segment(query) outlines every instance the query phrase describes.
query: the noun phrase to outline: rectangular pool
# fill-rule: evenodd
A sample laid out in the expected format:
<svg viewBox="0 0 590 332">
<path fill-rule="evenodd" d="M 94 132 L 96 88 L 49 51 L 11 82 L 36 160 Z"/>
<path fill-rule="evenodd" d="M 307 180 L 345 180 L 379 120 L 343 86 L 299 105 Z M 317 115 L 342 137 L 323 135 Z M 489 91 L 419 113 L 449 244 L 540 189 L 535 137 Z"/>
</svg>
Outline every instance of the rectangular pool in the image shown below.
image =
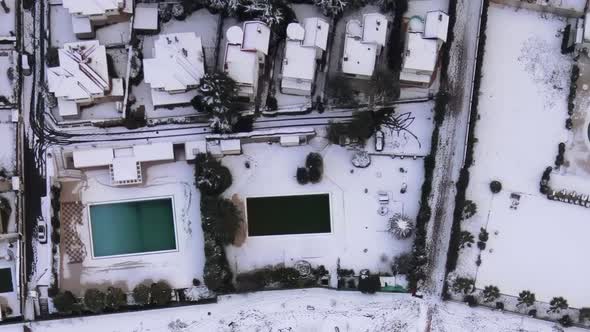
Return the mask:
<svg viewBox="0 0 590 332">
<path fill-rule="evenodd" d="M 331 233 L 330 198 L 330 194 L 309 194 L 307 195 L 273 196 L 269 197 L 250 197 L 246 199 L 248 230 L 248 236 L 283 235 L 298 234 L 327 233 Z"/>
<path fill-rule="evenodd" d="M 173 198 L 157 198 L 144 200 L 94 204 L 89 206 L 93 253 L 93 257 L 100 257 L 131 254 L 176 250 L 176 242 L 173 206 Z"/>
</svg>

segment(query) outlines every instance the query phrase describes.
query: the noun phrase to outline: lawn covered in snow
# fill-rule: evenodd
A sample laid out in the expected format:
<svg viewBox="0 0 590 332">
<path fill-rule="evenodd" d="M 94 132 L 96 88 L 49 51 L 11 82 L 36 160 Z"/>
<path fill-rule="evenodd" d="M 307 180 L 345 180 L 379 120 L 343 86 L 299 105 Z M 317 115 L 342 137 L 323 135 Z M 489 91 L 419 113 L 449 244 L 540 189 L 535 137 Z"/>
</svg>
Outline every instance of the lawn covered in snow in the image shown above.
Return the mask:
<svg viewBox="0 0 590 332">
<path fill-rule="evenodd" d="M 539 181 L 544 168 L 554 163 L 558 143 L 568 138 L 564 125 L 567 114 L 567 97 L 572 59 L 560 53 L 561 36 L 559 31 L 565 27 L 565 20 L 555 16 L 491 4 L 489 9 L 486 44 L 478 112 L 480 117 L 476 124 L 474 160 L 466 198 L 477 203 L 477 213 L 470 219 L 462 222 L 462 229 L 469 231 L 477 238 L 481 227 L 487 227 L 490 238 L 485 251 L 481 253 L 482 262 L 479 270 L 475 263 L 479 251 L 476 246 L 462 250 L 456 274 L 476 278 L 476 286 L 497 285 L 503 294 L 516 295 L 527 288 L 537 294 L 537 300 L 548 302 L 553 296 L 564 296 L 573 307 L 590 306 L 589 288 L 586 281 L 590 279 L 590 266 L 583 263 L 590 246 L 584 239 L 590 231 L 588 210 L 573 205 L 551 202 L 539 193 Z M 493 195 L 488 187 L 492 180 L 501 181 L 503 189 L 500 194 Z M 521 199 L 517 209 L 511 209 L 510 193 L 521 194 Z"/>
<path fill-rule="evenodd" d="M 328 144 L 326 139 L 319 137 L 311 140 L 308 145 L 293 147 L 282 147 L 277 144 L 244 144 L 242 156 L 225 156 L 222 161 L 232 172 L 234 180 L 232 185 L 224 194 L 229 198 L 235 194 L 243 202 L 247 197 L 320 193 L 329 193 L 332 224 L 331 233 L 248 237 L 240 247 L 229 246 L 227 251 L 230 264 L 235 271 L 242 272 L 272 264 L 284 263 L 289 266 L 302 259 L 316 266 L 322 264 L 335 275 L 338 258 L 342 268 L 352 268 L 358 273 L 359 269 L 367 268 L 374 272 L 390 272 L 392 257 L 411 250 L 412 238 L 401 240 L 395 238 L 387 230 L 389 217 L 396 213 L 405 213 L 413 219 L 417 213 L 423 173 L 422 160 L 394 159 L 388 156 L 373 156 L 370 167 L 363 169 L 354 167 L 351 162 L 354 151 L 335 145 Z M 321 182 L 315 184 L 299 185 L 295 177 L 297 167 L 304 166 L 306 155 L 311 152 L 319 152 L 324 158 L 324 176 Z M 379 215 L 378 194 L 382 190 L 390 196 L 387 215 Z M 407 184 L 407 193 L 399 193 L 403 183 Z M 250 169 L 244 166 L 249 161 Z"/>
</svg>

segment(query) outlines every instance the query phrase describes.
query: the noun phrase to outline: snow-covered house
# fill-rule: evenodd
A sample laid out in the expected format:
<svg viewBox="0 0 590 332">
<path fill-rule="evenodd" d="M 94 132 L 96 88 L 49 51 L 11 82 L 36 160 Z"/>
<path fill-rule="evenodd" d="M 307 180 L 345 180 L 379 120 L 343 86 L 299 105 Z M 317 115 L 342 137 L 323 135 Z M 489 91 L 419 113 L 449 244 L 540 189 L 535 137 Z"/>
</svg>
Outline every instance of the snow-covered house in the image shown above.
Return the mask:
<svg viewBox="0 0 590 332">
<path fill-rule="evenodd" d="M 226 32 L 226 37 L 227 41 L 224 58 L 224 70 L 230 77 L 236 81 L 238 88 L 238 96 L 253 100 L 257 94 L 259 70 L 263 68 L 268 51 L 270 36 L 270 29 L 265 23 L 257 21 L 248 21 L 244 23 L 242 28 L 235 26 L 229 28 Z"/>
<path fill-rule="evenodd" d="M 126 21 L 133 15 L 134 0 L 62 0 L 63 7 L 67 9 L 72 16 L 72 22 L 73 30 L 77 37 L 81 39 L 95 38 L 95 28 L 103 25 Z"/>
<path fill-rule="evenodd" d="M 388 23 L 387 17 L 378 13 L 371 13 L 363 15 L 362 21 L 354 20 L 347 21 L 342 64 L 342 71 L 347 75 L 359 78 L 364 78 L 369 79 L 373 74 L 377 58 L 381 54 L 382 48 L 386 42 Z"/>
<path fill-rule="evenodd" d="M 169 161 L 174 160 L 174 153 L 173 144 L 169 142 L 161 142 L 144 145 L 135 145 L 130 147 L 112 148 L 102 148 L 83 150 L 77 150 L 73 152 L 73 164 L 74 168 L 80 169 L 102 167 L 108 167 L 112 185 L 125 185 L 140 184 L 143 182 L 142 167 L 142 162 Z"/>
<path fill-rule="evenodd" d="M 96 102 L 118 100 L 123 99 L 124 91 L 123 82 L 121 78 L 109 79 L 106 51 L 105 47 L 101 45 L 97 40 L 71 43 L 66 43 L 63 48 L 58 50 L 58 55 L 60 66 L 47 69 L 48 90 L 54 94 L 58 101 L 59 115 L 63 117 L 73 117 L 79 115 L 79 107 L 92 104 Z"/>
<path fill-rule="evenodd" d="M 328 36 L 329 24 L 324 20 L 320 18 L 309 18 L 304 21 L 304 25 L 297 23 L 290 23 L 287 28 L 287 40 L 285 46 L 285 54 L 283 60 L 281 86 L 281 92 L 288 94 L 310 96 L 312 92 L 315 76 L 317 60 L 320 59 L 323 53 L 326 49 Z"/>
<path fill-rule="evenodd" d="M 154 42 L 154 58 L 143 60 L 144 82 L 150 85 L 153 105 L 158 106 L 182 104 L 188 104 L 197 93 L 196 88 L 205 72 L 204 63 L 204 56 L 201 38 L 192 32 L 179 33 L 160 35 L 158 39 Z"/>
<path fill-rule="evenodd" d="M 138 32 L 143 33 L 157 33 L 159 30 L 158 7 L 158 3 L 140 3 L 136 5 L 135 10 L 133 22 L 133 29 Z"/>
<path fill-rule="evenodd" d="M 447 39 L 448 31 L 449 18 L 447 14 L 441 11 L 432 11 L 427 13 L 424 25 L 424 32 L 408 31 L 406 37 L 402 70 L 400 74 L 400 80 L 403 84 L 422 87 L 427 87 L 431 84 L 436 72 L 440 49 Z"/>
</svg>

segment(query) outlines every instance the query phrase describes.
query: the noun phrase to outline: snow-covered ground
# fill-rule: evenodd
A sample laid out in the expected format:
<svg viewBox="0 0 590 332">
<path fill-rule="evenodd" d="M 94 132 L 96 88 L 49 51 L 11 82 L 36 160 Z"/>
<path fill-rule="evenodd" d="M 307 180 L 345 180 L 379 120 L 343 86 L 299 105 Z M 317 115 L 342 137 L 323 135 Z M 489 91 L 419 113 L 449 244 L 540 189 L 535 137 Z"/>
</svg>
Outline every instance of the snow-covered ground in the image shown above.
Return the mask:
<svg viewBox="0 0 590 332">
<path fill-rule="evenodd" d="M 397 212 L 407 214 L 413 218 L 417 213 L 423 173 L 422 160 L 394 159 L 388 156 L 373 156 L 371 165 L 364 169 L 356 168 L 350 163 L 354 151 L 335 145 L 330 145 L 322 136 L 311 140 L 308 145 L 296 147 L 282 147 L 277 144 L 244 144 L 242 156 L 225 156 L 221 161 L 230 168 L 234 177 L 234 183 L 224 194 L 229 197 L 236 193 L 243 201 L 246 197 L 257 196 L 314 193 L 331 193 L 332 232 L 328 234 L 249 237 L 241 247 L 230 246 L 228 250 L 230 265 L 238 271 L 245 271 L 269 264 L 283 263 L 290 265 L 301 259 L 307 260 L 314 265 L 324 264 L 333 273 L 339 257 L 342 268 L 362 269 L 367 268 L 374 272 L 390 272 L 391 259 L 395 256 L 410 250 L 413 239 L 397 240 L 387 232 L 387 219 Z M 295 177 L 296 168 L 304 165 L 306 156 L 310 152 L 320 152 L 324 159 L 324 177 L 319 184 L 298 185 Z M 389 213 L 384 216 L 379 215 L 378 194 L 381 190 L 387 192 L 390 198 Z M 407 193 L 399 193 L 403 183 L 407 183 Z M 243 166 L 247 160 L 251 166 L 248 170 Z"/>
<path fill-rule="evenodd" d="M 87 288 L 93 285 L 102 287 L 111 284 L 130 290 L 136 285 L 146 280 L 158 281 L 165 280 L 174 288 L 183 288 L 192 286 L 193 277 L 202 280 L 204 261 L 203 237 L 201 229 L 199 195 L 194 184 L 194 167 L 183 161 L 171 163 L 144 165 L 144 184 L 139 186 L 123 187 L 111 186 L 108 169 L 85 171 L 85 180 L 71 185 L 64 184 L 61 197 L 62 203 L 79 201 L 85 206 L 92 203 L 167 196 L 172 196 L 174 202 L 175 228 L 177 240 L 177 250 L 172 252 L 153 253 L 96 259 L 92 257 L 89 220 L 87 209 L 83 209 L 81 224 L 75 226 L 75 232 L 83 245 L 85 254 L 82 263 L 71 263 L 66 246 L 68 240 L 62 240 L 61 279 L 60 288 L 76 291 Z M 69 235 L 62 228 L 62 239 Z"/>
<path fill-rule="evenodd" d="M 590 306 L 586 281 L 590 276 L 590 269 L 584 262 L 585 253 L 590 249 L 583 236 L 590 231 L 588 223 L 588 210 L 577 206 L 549 201 L 539 193 L 540 175 L 546 167 L 554 163 L 558 143 L 567 139 L 567 132 L 564 125 L 567 114 L 567 97 L 572 59 L 560 53 L 561 36 L 559 32 L 565 25 L 564 19 L 550 15 L 491 4 L 489 10 L 486 47 L 479 104 L 479 115 L 475 135 L 477 139 L 467 198 L 477 203 L 477 214 L 462 223 L 462 229 L 470 232 L 477 238 L 481 227 L 487 227 L 490 237 L 485 253 L 481 253 L 482 262 L 479 270 L 475 263 L 479 251 L 475 245 L 462 250 L 456 275 L 474 277 L 478 288 L 491 284 L 498 286 L 502 294 L 515 295 L 526 288 L 535 293 L 540 301 L 548 301 L 555 296 L 564 296 L 572 307 Z M 501 181 L 503 189 L 500 194 L 493 195 L 488 187 L 492 180 Z M 512 192 L 520 195 L 519 205 L 512 209 Z"/>
<path fill-rule="evenodd" d="M 15 53 L 5 50 L 0 52 L 0 96 L 7 98 L 10 103 L 14 103 L 14 86 L 7 73 L 10 68 L 14 68 Z M 16 77 L 16 69 L 15 71 L 14 77 Z M 0 105 L 4 104 L 0 100 Z"/>
<path fill-rule="evenodd" d="M 14 124 L 5 122 L 0 122 L 0 141 L 2 144 L 0 147 L 0 169 L 7 170 L 8 174 L 12 174 L 15 170 L 16 164 L 16 128 Z M 10 113 L 10 110 L 0 110 L 1 113 Z"/>
<path fill-rule="evenodd" d="M 4 11 L 5 10 L 0 6 L 0 37 L 5 37 L 10 36 L 15 33 L 16 2 L 15 0 L 6 0 L 4 1 L 8 9 L 8 13 Z"/>
</svg>

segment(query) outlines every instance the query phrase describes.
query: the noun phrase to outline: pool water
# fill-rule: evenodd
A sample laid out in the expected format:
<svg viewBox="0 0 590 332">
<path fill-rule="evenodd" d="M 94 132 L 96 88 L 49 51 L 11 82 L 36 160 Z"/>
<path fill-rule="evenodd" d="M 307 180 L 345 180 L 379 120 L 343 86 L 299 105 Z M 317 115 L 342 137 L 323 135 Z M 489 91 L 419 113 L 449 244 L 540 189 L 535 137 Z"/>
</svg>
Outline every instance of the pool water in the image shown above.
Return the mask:
<svg viewBox="0 0 590 332">
<path fill-rule="evenodd" d="M 248 235 L 253 236 L 299 234 L 322 233 L 331 233 L 330 202 L 330 194 L 311 194 L 309 195 L 276 196 L 270 197 L 250 197 L 246 199 L 247 209 Z"/>
<path fill-rule="evenodd" d="M 90 211 L 93 251 L 95 257 L 142 253 L 172 250 L 176 249 L 175 230 L 173 212 L 173 204 L 171 198 L 90 205 Z"/>
</svg>

